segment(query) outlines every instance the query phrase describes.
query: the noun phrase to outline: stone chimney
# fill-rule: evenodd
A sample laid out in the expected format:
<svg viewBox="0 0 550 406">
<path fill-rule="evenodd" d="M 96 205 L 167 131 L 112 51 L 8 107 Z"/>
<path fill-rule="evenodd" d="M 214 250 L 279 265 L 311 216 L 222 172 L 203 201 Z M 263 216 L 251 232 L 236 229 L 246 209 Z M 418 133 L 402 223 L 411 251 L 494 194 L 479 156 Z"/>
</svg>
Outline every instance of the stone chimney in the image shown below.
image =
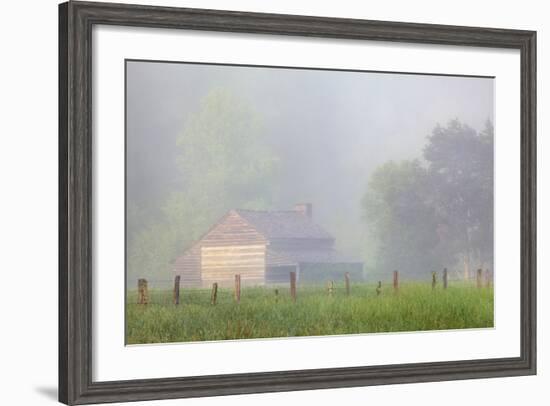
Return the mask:
<svg viewBox="0 0 550 406">
<path fill-rule="evenodd" d="M 298 203 L 300 204 L 295 204 L 294 209 L 294 211 L 299 212 L 309 217 L 310 218 L 312 218 L 312 204 L 310 203 Z"/>
</svg>

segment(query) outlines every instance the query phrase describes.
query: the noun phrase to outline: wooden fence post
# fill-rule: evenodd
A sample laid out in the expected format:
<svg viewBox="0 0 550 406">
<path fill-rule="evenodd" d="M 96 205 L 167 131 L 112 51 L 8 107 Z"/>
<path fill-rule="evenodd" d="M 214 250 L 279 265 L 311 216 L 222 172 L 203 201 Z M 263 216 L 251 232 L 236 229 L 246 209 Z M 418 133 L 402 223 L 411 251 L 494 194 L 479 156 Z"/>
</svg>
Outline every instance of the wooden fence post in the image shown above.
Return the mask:
<svg viewBox="0 0 550 406">
<path fill-rule="evenodd" d="M 381 285 L 381 281 L 378 281 L 378 285 L 376 289 L 377 296 L 379 296 L 381 293 L 381 289 L 382 291 L 381 287 L 382 283 Z"/>
<path fill-rule="evenodd" d="M 349 296 L 350 294 L 350 277 L 349 272 L 346 272 L 345 275 L 345 283 L 346 295 Z"/>
<path fill-rule="evenodd" d="M 327 283 L 327 292 L 329 296 L 332 296 L 333 294 L 334 286 L 334 282 L 332 280 Z"/>
<path fill-rule="evenodd" d="M 241 293 L 241 276 L 240 274 L 236 274 L 235 277 L 235 301 L 238 303 L 240 303 Z"/>
<path fill-rule="evenodd" d="M 291 297 L 293 301 L 296 301 L 296 273 L 297 272 L 294 271 L 290 272 L 290 289 Z"/>
<path fill-rule="evenodd" d="M 216 304 L 217 298 L 218 283 L 214 282 L 212 285 L 211 298 L 211 304 L 214 305 Z"/>
<path fill-rule="evenodd" d="M 174 283 L 173 300 L 175 305 L 179 305 L 180 301 L 180 275 L 176 275 L 175 278 Z"/>
<path fill-rule="evenodd" d="M 138 304 L 149 304 L 148 285 L 147 280 L 142 278 L 143 279 L 138 279 Z"/>
<path fill-rule="evenodd" d="M 447 289 L 448 285 L 448 273 L 447 268 L 444 268 L 443 273 L 443 288 L 446 289 Z"/>
<path fill-rule="evenodd" d="M 399 287 L 399 272 L 396 270 L 394 270 L 393 273 L 393 283 L 394 293 L 398 293 Z"/>
<path fill-rule="evenodd" d="M 477 288 L 481 288 L 482 286 L 482 269 L 478 269 L 477 271 L 476 278 L 476 282 Z"/>
<path fill-rule="evenodd" d="M 432 289 L 435 289 L 436 288 L 437 280 L 437 274 L 434 270 L 432 273 Z"/>
</svg>

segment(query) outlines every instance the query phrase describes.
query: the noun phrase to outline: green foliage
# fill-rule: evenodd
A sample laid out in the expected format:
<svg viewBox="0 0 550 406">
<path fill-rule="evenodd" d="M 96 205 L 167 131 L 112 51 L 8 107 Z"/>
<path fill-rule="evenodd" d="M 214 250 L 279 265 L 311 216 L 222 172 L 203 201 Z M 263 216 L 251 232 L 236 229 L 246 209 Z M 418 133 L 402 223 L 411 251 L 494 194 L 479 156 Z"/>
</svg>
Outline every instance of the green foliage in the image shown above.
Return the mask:
<svg viewBox="0 0 550 406">
<path fill-rule="evenodd" d="M 439 260 L 434 249 L 437 245 L 437 224 L 433 210 L 427 203 L 427 197 L 430 193 L 430 186 L 428 182 L 427 170 L 421 166 L 420 161 L 404 161 L 398 163 L 391 161 L 376 169 L 371 177 L 368 187 L 368 192 L 363 199 L 363 207 L 370 234 L 376 246 L 376 267 L 385 271 L 396 269 L 404 271 L 409 275 L 418 274 L 441 264 Z"/>
<path fill-rule="evenodd" d="M 454 119 L 445 127 L 437 126 L 428 138 L 428 143 L 424 150 L 425 166 L 418 161 L 388 162 L 377 169 L 370 178 L 368 190 L 363 199 L 363 210 L 371 242 L 375 244 L 375 267 L 385 270 L 398 269 L 408 275 L 417 275 L 430 270 L 453 266 L 460 260 L 470 267 L 474 261 L 477 266 L 492 266 L 493 236 L 493 128 L 489 121 L 481 134 Z"/>
<path fill-rule="evenodd" d="M 298 290 L 297 303 L 292 302 L 287 288 L 278 287 L 280 293 L 276 299 L 274 288 L 258 287 L 242 289 L 240 304 L 234 303 L 231 288 L 220 288 L 218 292 L 218 304 L 210 306 L 210 291 L 206 289 L 190 289 L 181 291 L 181 305 L 172 305 L 172 291 L 150 291 L 152 304 L 136 305 L 137 292 L 129 290 L 126 310 L 127 344 L 281 337 L 434 330 L 493 327 L 493 288 L 478 289 L 471 285 L 456 281 L 446 290 L 439 288 L 432 290 L 430 283 L 414 283 L 402 284 L 398 295 L 383 285 L 380 297 L 376 293 L 376 285 L 362 284 L 351 284 L 351 296 L 346 296 L 342 284 L 336 284 L 334 295 L 329 297 L 324 287 L 303 287 Z"/>
<path fill-rule="evenodd" d="M 440 235 L 442 242 L 468 262 L 475 260 L 480 263 L 492 262 L 493 241 L 493 125 L 488 121 L 485 130 L 479 134 L 469 127 L 454 119 L 445 129 L 439 126 L 434 130 L 424 151 L 424 156 L 428 163 L 428 170 L 432 187 L 431 204 L 434 208 L 440 225 Z"/>
<path fill-rule="evenodd" d="M 128 283 L 144 275 L 155 278 L 169 278 L 171 263 L 230 209 L 235 207 L 261 209 L 269 208 L 274 191 L 272 180 L 278 162 L 263 140 L 265 133 L 262 128 L 261 119 L 252 107 L 223 89 L 213 89 L 202 101 L 199 109 L 193 114 L 186 118 L 184 130 L 177 139 L 179 176 L 175 180 L 175 191 L 167 197 L 160 214 L 149 224 L 143 227 L 130 238 L 128 254 L 129 274 Z M 136 211 L 132 223 L 139 223 L 139 210 L 130 207 L 129 216 Z"/>
</svg>

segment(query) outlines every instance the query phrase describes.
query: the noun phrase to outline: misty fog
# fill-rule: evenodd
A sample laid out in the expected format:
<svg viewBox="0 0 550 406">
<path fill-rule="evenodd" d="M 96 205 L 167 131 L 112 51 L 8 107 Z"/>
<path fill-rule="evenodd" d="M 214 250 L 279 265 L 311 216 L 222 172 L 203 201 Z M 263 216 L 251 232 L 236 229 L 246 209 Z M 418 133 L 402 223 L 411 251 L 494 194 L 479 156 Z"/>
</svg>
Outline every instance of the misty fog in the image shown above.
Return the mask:
<svg viewBox="0 0 550 406">
<path fill-rule="evenodd" d="M 262 207 L 273 210 L 291 209 L 296 202 L 312 202 L 314 220 L 335 236 L 337 248 L 346 253 L 361 258 L 372 267 L 362 204 L 372 173 L 387 161 L 422 160 L 427 138 L 438 124 L 445 127 L 454 118 L 480 133 L 493 118 L 494 80 L 487 78 L 270 68 L 128 61 L 127 68 L 127 207 L 136 213 L 127 217 L 129 252 L 137 235 L 153 228 L 157 234 L 153 240 L 160 241 L 158 224 L 175 223 L 165 217 L 166 203 L 173 193 L 187 193 L 182 188 L 188 175 L 181 170 L 181 140 L 189 121 L 199 113 L 206 97 L 213 91 L 222 90 L 246 106 L 260 123 L 261 140 L 276 164 L 266 183 L 268 188 L 273 186 L 273 196 Z M 155 264 L 144 270 L 129 270 L 129 275 L 151 272 L 159 278 L 170 278 L 169 267 L 161 265 L 181 254 L 188 244 L 175 238 L 169 242 L 177 248 L 156 255 Z"/>
</svg>

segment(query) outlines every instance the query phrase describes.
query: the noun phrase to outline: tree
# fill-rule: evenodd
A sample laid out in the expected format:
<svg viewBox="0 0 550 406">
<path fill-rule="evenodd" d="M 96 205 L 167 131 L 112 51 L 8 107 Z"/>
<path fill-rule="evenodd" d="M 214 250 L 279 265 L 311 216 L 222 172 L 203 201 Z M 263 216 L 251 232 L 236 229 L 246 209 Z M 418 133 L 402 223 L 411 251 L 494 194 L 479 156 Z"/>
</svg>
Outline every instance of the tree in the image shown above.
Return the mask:
<svg viewBox="0 0 550 406">
<path fill-rule="evenodd" d="M 214 89 L 205 96 L 196 112 L 185 119 L 185 128 L 177 138 L 179 178 L 174 186 L 175 191 L 168 196 L 163 206 L 160 218 L 142 231 L 131 244 L 130 253 L 131 274 L 136 277 L 142 274 L 155 274 L 167 277 L 173 260 L 196 241 L 219 219 L 231 208 L 269 209 L 275 188 L 273 186 L 277 162 L 265 139 L 266 134 L 262 127 L 261 119 L 251 106 L 224 89 Z"/>
<path fill-rule="evenodd" d="M 438 242 L 437 225 L 433 210 L 427 203 L 427 195 L 431 192 L 426 169 L 417 161 L 403 161 L 398 163 L 391 161 L 381 166 L 372 174 L 368 186 L 368 190 L 362 201 L 363 209 L 368 226 L 368 233 L 375 239 L 376 265 L 378 269 L 390 270 L 397 269 L 403 271 L 410 276 L 418 276 L 429 271 L 439 264 L 435 254 L 435 248 Z"/>
<path fill-rule="evenodd" d="M 428 270 L 452 265 L 459 261 L 464 264 L 465 276 L 469 277 L 472 264 L 492 267 L 493 256 L 493 126 L 488 121 L 486 127 L 480 134 L 455 119 L 445 127 L 437 126 L 433 131 L 423 152 L 424 164 L 417 161 L 389 162 L 378 168 L 371 177 L 363 202 L 363 206 L 368 232 L 376 243 L 375 254 L 377 266 L 386 269 L 399 269 L 410 275 L 417 275 Z"/>
<path fill-rule="evenodd" d="M 428 164 L 428 172 L 433 188 L 431 205 L 435 208 L 438 219 L 445 231 L 446 245 L 452 245 L 456 253 L 463 259 L 465 277 L 469 276 L 473 261 L 480 266 L 492 263 L 493 237 L 493 125 L 488 121 L 485 130 L 479 134 L 471 128 L 454 119 L 446 127 L 436 126 L 424 151 L 424 157 Z"/>
</svg>

